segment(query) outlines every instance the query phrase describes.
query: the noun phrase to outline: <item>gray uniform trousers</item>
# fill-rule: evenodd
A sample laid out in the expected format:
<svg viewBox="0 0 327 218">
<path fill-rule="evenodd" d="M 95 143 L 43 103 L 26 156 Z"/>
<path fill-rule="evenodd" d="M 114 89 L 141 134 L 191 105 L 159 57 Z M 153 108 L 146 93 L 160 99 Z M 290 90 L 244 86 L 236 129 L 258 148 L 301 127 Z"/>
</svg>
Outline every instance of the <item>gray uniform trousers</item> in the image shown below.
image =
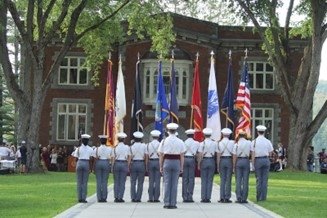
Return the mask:
<svg viewBox="0 0 327 218">
<path fill-rule="evenodd" d="M 105 200 L 107 199 L 108 189 L 107 190 L 108 180 L 110 167 L 109 160 L 107 159 L 103 160 L 97 159 L 95 165 L 95 170 L 97 185 L 97 199 L 98 201 Z"/>
<path fill-rule="evenodd" d="M 183 173 L 182 180 L 182 194 L 183 200 L 193 200 L 194 183 L 195 177 L 195 159 L 193 156 L 187 157 L 189 156 L 185 156 L 184 163 Z"/>
<path fill-rule="evenodd" d="M 77 162 L 76 167 L 77 185 L 77 196 L 78 200 L 86 200 L 87 194 L 87 186 L 89 174 L 89 160 L 83 160 L 79 159 Z"/>
<path fill-rule="evenodd" d="M 164 187 L 164 205 L 167 206 L 176 206 L 177 200 L 177 188 L 180 170 L 180 160 L 165 159 L 164 162 L 163 167 Z"/>
<path fill-rule="evenodd" d="M 213 179 L 215 170 L 215 162 L 214 158 L 203 158 L 203 159 L 201 162 L 201 199 L 204 200 L 209 200 L 211 199 L 213 183 Z"/>
<path fill-rule="evenodd" d="M 250 162 L 248 158 L 247 157 L 245 158 L 237 158 L 236 165 L 235 173 L 236 185 L 236 192 L 237 200 L 239 201 L 243 201 L 247 200 L 248 196 L 249 180 L 250 166 Z"/>
<path fill-rule="evenodd" d="M 149 200 L 159 200 L 160 192 L 160 184 L 161 176 L 160 172 L 159 159 L 150 159 L 148 165 L 149 183 L 148 193 L 149 195 Z"/>
<path fill-rule="evenodd" d="M 114 164 L 113 175 L 114 173 L 114 197 L 117 199 L 123 199 L 124 196 L 126 179 L 128 171 L 128 165 L 127 161 L 120 161 L 116 160 Z"/>
<path fill-rule="evenodd" d="M 131 191 L 130 189 L 131 195 L 131 199 L 134 200 L 141 200 L 143 190 L 143 186 L 145 174 L 145 162 L 143 161 L 133 160 L 131 166 L 131 176 L 130 174 L 131 180 Z M 137 189 L 136 187 L 137 185 Z"/>
<path fill-rule="evenodd" d="M 269 158 L 265 157 L 263 158 L 255 158 L 255 163 L 254 163 L 256 179 L 256 195 L 257 201 L 264 200 L 266 200 L 267 195 L 268 177 L 270 165 L 270 161 Z"/>
<path fill-rule="evenodd" d="M 232 157 L 220 157 L 219 169 L 220 179 L 220 199 L 222 199 L 229 200 L 231 197 L 231 187 L 232 171 L 233 165 L 232 161 Z"/>
</svg>

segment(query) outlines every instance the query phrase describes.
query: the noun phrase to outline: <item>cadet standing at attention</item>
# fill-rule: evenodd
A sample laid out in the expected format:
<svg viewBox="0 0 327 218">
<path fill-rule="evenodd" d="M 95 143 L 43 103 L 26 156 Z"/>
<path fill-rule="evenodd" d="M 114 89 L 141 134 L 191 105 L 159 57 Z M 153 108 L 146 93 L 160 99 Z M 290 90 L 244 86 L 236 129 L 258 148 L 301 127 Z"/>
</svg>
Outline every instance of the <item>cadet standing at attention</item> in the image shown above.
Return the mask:
<svg viewBox="0 0 327 218">
<path fill-rule="evenodd" d="M 200 172 L 201 176 L 201 202 L 204 203 L 210 203 L 211 201 L 212 190 L 214 173 L 215 171 L 215 160 L 216 142 L 211 139 L 212 129 L 208 128 L 206 128 L 202 130 L 205 138 L 203 142 L 201 142 L 199 149 L 199 153 L 200 159 L 199 157 L 198 168 L 202 171 Z"/>
<path fill-rule="evenodd" d="M 267 195 L 268 177 L 269 172 L 270 164 L 269 156 L 273 153 L 273 148 L 272 144 L 264 135 L 266 128 L 266 127 L 262 125 L 259 125 L 255 128 L 257 129 L 258 137 L 252 141 L 251 152 L 252 150 L 252 164 L 253 162 L 256 178 L 256 197 L 257 201 L 261 201 L 266 200 Z"/>
<path fill-rule="evenodd" d="M 78 202 L 83 203 L 87 203 L 86 199 L 87 195 L 87 188 L 88 180 L 90 169 L 90 159 L 93 154 L 93 150 L 88 144 L 90 136 L 90 135 L 86 134 L 82 134 L 81 137 L 82 144 L 74 151 L 72 155 L 77 158 L 78 158 L 76 166 L 77 186 L 77 192 Z"/>
<path fill-rule="evenodd" d="M 108 189 L 107 188 L 108 184 L 108 180 L 110 169 L 110 162 L 112 154 L 112 148 L 107 146 L 106 147 L 107 136 L 105 135 L 99 135 L 100 142 L 100 146 L 96 148 L 95 149 L 95 153 L 94 151 L 93 155 L 95 158 L 95 172 L 97 184 L 97 198 L 98 202 L 107 202 Z"/>
<path fill-rule="evenodd" d="M 179 175 L 183 170 L 184 157 L 185 147 L 184 143 L 181 139 L 177 138 L 175 134 L 179 124 L 173 123 L 168 123 L 167 126 L 169 136 L 163 140 L 161 142 L 158 149 L 160 156 L 160 171 L 163 175 L 164 179 L 164 208 L 169 209 L 176 209 L 177 188 Z"/>
<path fill-rule="evenodd" d="M 200 144 L 196 141 L 193 139 L 195 131 L 194 129 L 189 129 L 185 131 L 185 132 L 188 138 L 189 139 L 186 139 L 184 143 L 185 143 L 186 151 L 184 155 L 184 166 L 182 178 L 182 194 L 183 202 L 194 202 L 193 197 L 194 186 L 195 174 L 195 169 L 196 165 L 195 161 Z"/>
<path fill-rule="evenodd" d="M 112 162 L 114 178 L 114 195 L 115 199 L 114 202 L 120 203 L 125 201 L 123 200 L 125 189 L 126 178 L 128 173 L 130 162 L 130 149 L 125 143 L 124 145 L 124 140 L 127 136 L 125 133 L 121 132 L 117 134 L 118 142 L 117 146 L 113 149 L 113 155 Z"/>
<path fill-rule="evenodd" d="M 247 199 L 248 195 L 248 188 L 250 168 L 250 162 L 249 158 L 251 149 L 251 143 L 250 141 L 246 139 L 246 133 L 243 129 L 238 132 L 239 135 L 234 146 L 233 151 L 233 168 L 235 173 L 236 185 L 236 199 L 237 197 L 236 203 L 248 203 Z"/>
<path fill-rule="evenodd" d="M 232 153 L 235 141 L 229 139 L 229 137 L 232 132 L 229 128 L 224 128 L 221 130 L 222 136 L 223 137 L 219 142 L 217 148 L 217 169 L 219 170 L 220 178 L 220 200 L 217 202 L 224 203 L 231 203 L 232 201 L 230 200 L 231 196 L 231 183 L 233 167 L 232 157 Z"/>
<path fill-rule="evenodd" d="M 131 198 L 132 202 L 141 202 L 141 198 L 142 196 L 144 179 L 145 175 L 146 163 L 146 159 L 147 151 L 146 146 L 143 142 L 142 144 L 142 139 L 144 135 L 142 132 L 137 131 L 133 133 L 134 138 L 134 142 L 131 146 L 130 148 L 131 156 L 130 176 L 131 182 Z"/>
<path fill-rule="evenodd" d="M 148 190 L 149 198 L 148 202 L 160 202 L 159 198 L 160 194 L 160 182 L 161 178 L 159 162 L 159 158 L 158 149 L 160 142 L 159 143 L 159 138 L 161 134 L 161 132 L 157 130 L 152 130 L 150 134 L 151 134 L 152 137 L 152 141 L 147 144 L 147 150 L 148 156 L 147 160 L 148 160 L 147 166 L 147 170 L 149 175 L 149 186 Z"/>
</svg>

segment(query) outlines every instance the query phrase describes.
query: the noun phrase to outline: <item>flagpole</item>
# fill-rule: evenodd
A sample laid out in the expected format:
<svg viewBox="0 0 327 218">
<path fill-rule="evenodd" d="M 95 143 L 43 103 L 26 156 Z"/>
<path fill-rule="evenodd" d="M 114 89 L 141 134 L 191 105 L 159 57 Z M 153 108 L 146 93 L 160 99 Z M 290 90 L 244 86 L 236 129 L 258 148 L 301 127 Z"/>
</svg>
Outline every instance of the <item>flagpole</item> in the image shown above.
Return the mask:
<svg viewBox="0 0 327 218">
<path fill-rule="evenodd" d="M 194 109 L 191 105 L 191 115 L 190 124 L 190 128 L 192 128 L 193 119 L 194 113 Z M 198 63 L 199 59 L 199 52 L 197 52 L 196 55 L 196 63 Z M 193 84 L 194 86 L 194 82 L 193 80 Z"/>
<path fill-rule="evenodd" d="M 229 60 L 231 63 L 231 58 L 232 52 L 230 49 L 228 54 L 229 56 Z M 226 124 L 225 126 L 227 129 L 228 125 L 228 116 L 226 116 Z M 228 106 L 227 109 L 227 113 L 228 115 L 229 108 Z M 232 131 L 233 131 L 233 130 L 232 129 Z"/>
</svg>

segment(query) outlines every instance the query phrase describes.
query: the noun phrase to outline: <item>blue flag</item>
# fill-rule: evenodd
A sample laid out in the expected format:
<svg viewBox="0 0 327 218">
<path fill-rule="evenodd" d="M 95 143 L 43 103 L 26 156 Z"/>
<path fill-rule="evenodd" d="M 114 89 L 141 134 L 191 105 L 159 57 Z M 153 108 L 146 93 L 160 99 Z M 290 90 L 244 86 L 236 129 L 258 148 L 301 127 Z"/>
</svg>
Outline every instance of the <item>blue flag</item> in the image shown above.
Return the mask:
<svg viewBox="0 0 327 218">
<path fill-rule="evenodd" d="M 234 93 L 233 80 L 232 65 L 231 61 L 229 61 L 228 74 L 228 78 L 226 86 L 222 103 L 222 107 L 221 112 L 225 115 L 226 119 L 226 123 L 225 127 L 229 128 L 233 131 L 235 127 L 235 120 L 234 101 Z"/>
<path fill-rule="evenodd" d="M 170 94 L 170 122 L 179 123 L 178 112 L 178 105 L 177 96 L 178 94 L 176 90 L 176 75 L 174 67 L 174 60 L 172 59 L 171 71 L 171 75 Z"/>
<path fill-rule="evenodd" d="M 162 65 L 161 61 L 159 61 L 158 68 L 157 87 L 157 97 L 156 101 L 155 120 L 155 129 L 161 132 L 161 138 L 164 134 L 164 131 L 163 124 L 165 120 L 168 116 L 169 114 L 169 110 L 167 101 L 165 93 L 165 89 L 163 81 L 162 72 Z"/>
</svg>

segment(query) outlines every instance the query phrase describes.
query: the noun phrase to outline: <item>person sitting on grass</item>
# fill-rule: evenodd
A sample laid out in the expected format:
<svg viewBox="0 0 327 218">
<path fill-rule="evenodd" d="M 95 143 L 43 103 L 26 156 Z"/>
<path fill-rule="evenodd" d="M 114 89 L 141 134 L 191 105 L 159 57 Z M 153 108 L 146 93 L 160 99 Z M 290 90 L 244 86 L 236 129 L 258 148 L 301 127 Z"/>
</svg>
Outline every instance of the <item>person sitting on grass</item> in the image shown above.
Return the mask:
<svg viewBox="0 0 327 218">
<path fill-rule="evenodd" d="M 321 173 L 323 174 L 327 174 L 327 157 L 325 157 L 320 165 Z"/>
</svg>

